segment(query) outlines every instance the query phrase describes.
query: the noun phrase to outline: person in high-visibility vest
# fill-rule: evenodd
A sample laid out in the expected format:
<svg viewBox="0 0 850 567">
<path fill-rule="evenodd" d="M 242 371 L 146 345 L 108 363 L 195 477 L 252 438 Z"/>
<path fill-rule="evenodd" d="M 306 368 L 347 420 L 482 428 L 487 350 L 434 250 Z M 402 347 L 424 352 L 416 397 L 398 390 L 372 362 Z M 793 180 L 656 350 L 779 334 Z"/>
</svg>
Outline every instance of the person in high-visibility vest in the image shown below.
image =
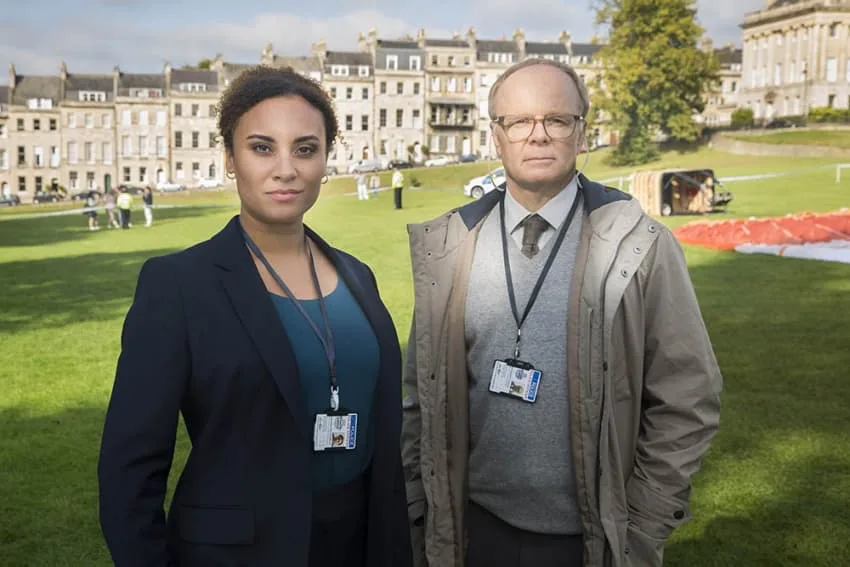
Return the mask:
<svg viewBox="0 0 850 567">
<path fill-rule="evenodd" d="M 391 184 L 393 189 L 395 209 L 402 209 L 402 191 L 404 184 L 404 177 L 398 166 L 395 166 Z"/>
<path fill-rule="evenodd" d="M 117 206 L 119 211 L 122 229 L 127 229 L 131 227 L 130 218 L 133 198 L 126 188 L 122 188 L 120 194 L 117 199 Z"/>
</svg>

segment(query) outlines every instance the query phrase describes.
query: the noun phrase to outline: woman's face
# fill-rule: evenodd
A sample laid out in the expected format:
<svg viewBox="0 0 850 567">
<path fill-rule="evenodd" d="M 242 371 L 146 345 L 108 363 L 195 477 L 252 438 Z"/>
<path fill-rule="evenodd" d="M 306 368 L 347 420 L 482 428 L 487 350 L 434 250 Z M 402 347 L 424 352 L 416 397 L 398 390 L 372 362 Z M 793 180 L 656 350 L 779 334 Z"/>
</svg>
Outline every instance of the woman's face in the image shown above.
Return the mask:
<svg viewBox="0 0 850 567">
<path fill-rule="evenodd" d="M 266 99 L 253 107 L 240 117 L 233 134 L 232 150 L 227 154 L 227 170 L 234 173 L 243 214 L 263 224 L 274 225 L 300 223 L 304 215 L 317 200 L 326 167 L 325 123 L 322 113 L 299 96 L 286 96 Z"/>
</svg>

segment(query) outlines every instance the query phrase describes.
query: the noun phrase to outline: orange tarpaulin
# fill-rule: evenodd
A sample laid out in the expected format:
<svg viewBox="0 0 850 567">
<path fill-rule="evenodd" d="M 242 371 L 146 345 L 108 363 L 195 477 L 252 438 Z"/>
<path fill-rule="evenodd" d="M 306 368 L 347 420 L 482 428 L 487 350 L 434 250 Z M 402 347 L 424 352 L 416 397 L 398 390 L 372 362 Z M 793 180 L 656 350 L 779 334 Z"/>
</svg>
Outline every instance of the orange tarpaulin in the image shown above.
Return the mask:
<svg viewBox="0 0 850 567">
<path fill-rule="evenodd" d="M 734 250 L 736 246 L 744 244 L 797 244 L 823 242 L 846 239 L 850 241 L 850 209 L 827 213 L 802 213 L 781 217 L 711 221 L 696 221 L 674 229 L 674 234 L 681 243 L 695 245 L 724 250 Z"/>
</svg>

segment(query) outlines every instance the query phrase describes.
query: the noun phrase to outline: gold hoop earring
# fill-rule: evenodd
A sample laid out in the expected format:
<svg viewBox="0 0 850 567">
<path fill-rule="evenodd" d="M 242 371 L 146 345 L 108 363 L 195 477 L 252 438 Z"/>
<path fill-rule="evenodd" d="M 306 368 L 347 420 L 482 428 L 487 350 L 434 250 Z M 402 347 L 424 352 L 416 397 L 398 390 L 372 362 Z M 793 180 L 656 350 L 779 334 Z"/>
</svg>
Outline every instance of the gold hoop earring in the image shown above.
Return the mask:
<svg viewBox="0 0 850 567">
<path fill-rule="evenodd" d="M 227 171 L 229 172 L 226 172 L 226 178 L 230 179 L 231 180 L 235 179 L 235 173 L 231 171 Z"/>
<path fill-rule="evenodd" d="M 322 184 L 326 184 L 328 181 L 330 176 L 326 175 L 322 177 L 321 182 Z"/>
</svg>

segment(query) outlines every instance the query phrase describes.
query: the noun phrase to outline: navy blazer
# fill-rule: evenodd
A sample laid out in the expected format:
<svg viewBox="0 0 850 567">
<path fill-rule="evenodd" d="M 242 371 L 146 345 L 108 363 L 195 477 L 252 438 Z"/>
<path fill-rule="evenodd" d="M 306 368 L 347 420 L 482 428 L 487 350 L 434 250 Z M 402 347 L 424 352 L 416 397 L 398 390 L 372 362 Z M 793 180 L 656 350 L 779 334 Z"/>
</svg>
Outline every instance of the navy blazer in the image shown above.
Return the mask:
<svg viewBox="0 0 850 567">
<path fill-rule="evenodd" d="M 108 546 L 117 567 L 308 566 L 312 497 L 310 470 L 312 438 L 294 354 L 278 315 L 244 241 L 237 215 L 214 238 L 181 252 L 147 260 L 141 270 L 134 299 L 125 321 L 115 383 L 106 416 L 98 468 L 101 525 Z M 308 234 L 330 260 L 366 314 L 380 346 L 380 367 L 374 412 L 376 437 L 369 481 L 367 563 L 371 567 L 407 567 L 412 564 L 405 492 L 400 453 L 401 411 L 401 353 L 393 322 L 380 298 L 373 273 L 365 264 L 330 246 L 308 228 Z M 166 518 L 164 510 L 167 480 L 172 463 L 179 412 L 183 417 L 193 445 Z"/>
</svg>

